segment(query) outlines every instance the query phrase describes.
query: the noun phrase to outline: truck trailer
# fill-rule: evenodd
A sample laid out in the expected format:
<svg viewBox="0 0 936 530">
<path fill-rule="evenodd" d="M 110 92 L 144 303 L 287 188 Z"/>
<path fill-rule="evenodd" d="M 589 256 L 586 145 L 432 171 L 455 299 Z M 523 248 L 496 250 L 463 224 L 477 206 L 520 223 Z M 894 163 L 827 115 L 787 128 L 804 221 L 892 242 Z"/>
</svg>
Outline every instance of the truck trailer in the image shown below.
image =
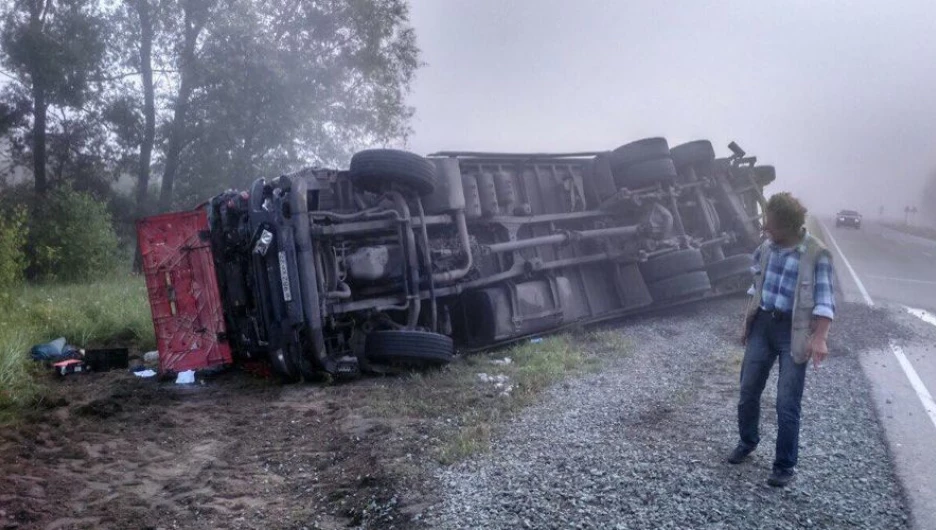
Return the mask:
<svg viewBox="0 0 936 530">
<path fill-rule="evenodd" d="M 272 178 L 258 178 L 248 189 L 224 191 L 191 211 L 154 216 L 138 222 L 138 235 L 163 374 L 252 361 L 266 362 L 283 381 L 318 378 L 323 374 L 345 378 L 402 367 L 440 366 L 451 361 L 456 350 L 468 353 L 576 325 L 583 325 L 736 292 L 750 286 L 751 252 L 761 240 L 762 190 L 776 178 L 773 166 L 759 164 L 732 141 L 727 157 L 717 157 L 711 143 L 702 139 L 670 148 L 665 138 L 646 138 L 608 151 L 557 153 L 440 152 L 425 156 L 393 149 L 370 149 L 354 154 L 347 169 L 309 168 Z"/>
</svg>

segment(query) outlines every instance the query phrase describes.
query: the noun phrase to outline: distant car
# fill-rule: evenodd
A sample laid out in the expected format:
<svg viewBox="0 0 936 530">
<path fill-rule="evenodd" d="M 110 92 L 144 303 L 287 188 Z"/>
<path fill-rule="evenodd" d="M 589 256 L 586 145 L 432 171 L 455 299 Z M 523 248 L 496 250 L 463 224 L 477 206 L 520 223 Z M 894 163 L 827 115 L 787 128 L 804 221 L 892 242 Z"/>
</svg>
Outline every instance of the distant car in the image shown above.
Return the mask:
<svg viewBox="0 0 936 530">
<path fill-rule="evenodd" d="M 862 216 L 858 212 L 850 210 L 841 210 L 836 217 L 836 227 L 846 226 L 860 229 L 862 221 Z"/>
</svg>

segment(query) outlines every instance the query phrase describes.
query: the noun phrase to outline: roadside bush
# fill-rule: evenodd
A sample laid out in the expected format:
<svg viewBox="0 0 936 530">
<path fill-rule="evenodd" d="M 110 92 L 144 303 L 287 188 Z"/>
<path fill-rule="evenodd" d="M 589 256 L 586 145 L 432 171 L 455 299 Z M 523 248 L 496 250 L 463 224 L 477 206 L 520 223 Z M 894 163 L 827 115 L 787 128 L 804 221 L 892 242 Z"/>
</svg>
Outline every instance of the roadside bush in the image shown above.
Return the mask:
<svg viewBox="0 0 936 530">
<path fill-rule="evenodd" d="M 115 346 L 137 348 L 143 351 L 154 350 L 156 343 L 154 330 L 146 295 L 145 283 L 141 277 L 124 274 L 116 274 L 103 280 L 85 283 L 71 283 L 25 284 L 11 289 L 5 302 L 0 305 L 0 431 L 6 421 L 13 419 L 22 408 L 31 406 L 47 392 L 44 388 L 48 379 L 46 370 L 29 359 L 30 346 L 64 336 L 70 344 L 86 348 Z"/>
<path fill-rule="evenodd" d="M 34 269 L 37 277 L 46 280 L 83 281 L 103 278 L 115 271 L 118 264 L 118 242 L 106 202 L 98 200 L 86 192 L 79 192 L 66 188 L 59 188 L 49 193 L 48 197 L 37 205 L 30 232 L 30 241 L 34 250 Z"/>
<path fill-rule="evenodd" d="M 27 263 L 25 248 L 27 235 L 26 220 L 26 210 L 22 207 L 17 207 L 5 214 L 0 214 L 0 292 L 4 292 L 11 287 L 22 282 Z"/>
</svg>

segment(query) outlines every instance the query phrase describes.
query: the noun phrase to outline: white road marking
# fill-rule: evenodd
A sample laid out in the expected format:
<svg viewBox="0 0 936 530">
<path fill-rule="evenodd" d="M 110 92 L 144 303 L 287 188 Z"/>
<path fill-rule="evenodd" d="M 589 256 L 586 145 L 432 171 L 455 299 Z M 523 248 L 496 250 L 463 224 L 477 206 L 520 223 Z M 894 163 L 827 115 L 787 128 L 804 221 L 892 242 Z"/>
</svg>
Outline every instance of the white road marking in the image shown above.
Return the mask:
<svg viewBox="0 0 936 530">
<path fill-rule="evenodd" d="M 913 283 L 921 284 L 936 285 L 936 281 L 902 278 L 886 276 L 870 274 L 866 274 L 866 278 L 870 278 L 891 281 Z"/>
<path fill-rule="evenodd" d="M 925 310 L 908 307 L 905 309 L 911 314 L 932 325 L 936 326 L 936 315 L 933 314 Z"/>
<path fill-rule="evenodd" d="M 903 351 L 901 347 L 892 342 L 891 349 L 901 367 L 933 424 L 936 428 L 936 403 Z M 838 245 L 834 238 L 821 221 L 818 222 L 846 266 L 868 305 L 873 306 L 873 301 L 852 267 Z M 936 324 L 936 318 L 931 321 L 924 318 L 925 321 Z"/>
<path fill-rule="evenodd" d="M 858 287 L 867 305 L 872 306 L 874 305 L 873 301 L 848 260 L 842 251 L 831 233 L 822 222 L 817 219 L 817 221 L 830 242 L 831 242 L 834 248 L 842 259 L 847 268 Z"/>
<path fill-rule="evenodd" d="M 895 344 L 891 344 L 891 348 L 894 354 L 909 380 L 911 385 L 918 396 L 934 426 L 936 426 L 936 402 L 931 395 L 905 355 L 901 347 Z"/>
</svg>

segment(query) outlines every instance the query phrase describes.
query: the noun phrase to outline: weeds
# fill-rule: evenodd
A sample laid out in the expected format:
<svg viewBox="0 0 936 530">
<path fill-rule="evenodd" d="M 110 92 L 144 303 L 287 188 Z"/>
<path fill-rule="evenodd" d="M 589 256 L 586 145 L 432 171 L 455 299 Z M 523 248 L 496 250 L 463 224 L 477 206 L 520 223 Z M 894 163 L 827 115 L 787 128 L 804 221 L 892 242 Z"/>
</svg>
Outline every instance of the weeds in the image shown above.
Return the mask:
<svg viewBox="0 0 936 530">
<path fill-rule="evenodd" d="M 574 335 L 553 336 L 537 342 L 526 341 L 510 348 L 486 354 L 467 355 L 443 371 L 425 374 L 413 374 L 402 380 L 376 386 L 367 394 L 366 402 L 369 413 L 382 418 L 427 425 L 439 441 L 435 449 L 435 460 L 447 465 L 488 450 L 495 425 L 521 408 L 533 403 L 541 393 L 564 378 L 596 371 L 608 359 L 626 354 L 631 346 L 620 332 L 607 330 Z M 479 380 L 480 373 L 506 375 L 509 382 L 500 389 Z M 510 358 L 510 364 L 495 364 L 491 361 Z"/>
<path fill-rule="evenodd" d="M 156 343 L 143 279 L 128 275 L 86 284 L 61 284 L 31 285 L 15 288 L 0 296 L 0 390 L 0 411 L 30 404 L 41 395 L 42 387 L 37 370 L 27 354 L 32 345 L 64 336 L 69 343 L 81 347 L 88 347 L 132 344 L 144 349 L 153 349 Z"/>
</svg>

